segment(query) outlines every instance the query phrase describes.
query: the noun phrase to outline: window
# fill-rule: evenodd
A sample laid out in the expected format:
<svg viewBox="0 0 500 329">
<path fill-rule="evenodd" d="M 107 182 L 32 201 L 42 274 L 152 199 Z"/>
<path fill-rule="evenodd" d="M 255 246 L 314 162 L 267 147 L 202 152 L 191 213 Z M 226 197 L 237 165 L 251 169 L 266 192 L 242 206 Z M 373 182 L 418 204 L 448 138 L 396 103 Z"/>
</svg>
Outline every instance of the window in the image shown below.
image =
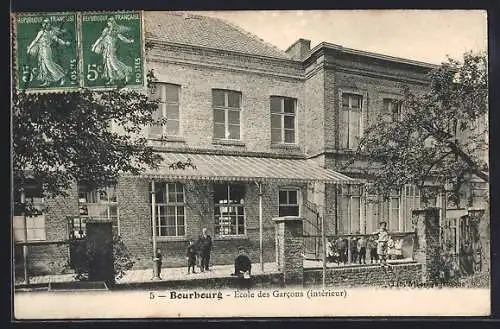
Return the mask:
<svg viewBox="0 0 500 329">
<path fill-rule="evenodd" d="M 339 224 L 338 231 L 342 234 L 348 234 L 352 233 L 361 232 L 361 202 L 362 186 L 358 185 L 346 185 L 341 187 L 341 198 L 340 205 L 341 219 L 338 224 Z"/>
<path fill-rule="evenodd" d="M 362 131 L 361 121 L 362 115 L 362 102 L 363 96 L 355 94 L 343 93 L 342 96 L 342 101 L 341 116 L 339 131 L 340 147 L 346 149 L 355 149 L 359 146 L 359 141 Z"/>
<path fill-rule="evenodd" d="M 240 140 L 240 123 L 241 101 L 241 93 L 234 91 L 213 89 L 212 92 L 212 99 L 214 114 L 214 138 L 219 139 L 223 139 Z"/>
<path fill-rule="evenodd" d="M 288 216 L 299 216 L 300 212 L 299 197 L 299 189 L 279 189 L 279 217 Z"/>
<path fill-rule="evenodd" d="M 44 200 L 42 196 L 43 195 L 41 185 L 33 182 L 30 182 L 24 186 L 24 202 L 26 206 L 25 217 L 22 213 L 20 208 L 15 210 L 13 221 L 13 228 L 15 241 L 41 241 L 46 240 L 45 214 L 43 213 L 44 205 Z M 15 199 L 17 204 L 21 204 L 21 194 L 16 192 Z"/>
<path fill-rule="evenodd" d="M 399 231 L 400 229 L 399 218 L 400 220 L 400 193 L 396 190 L 392 190 L 388 200 L 383 201 L 381 205 L 381 216 L 379 221 L 383 221 L 387 222 L 387 229 L 390 231 Z"/>
<path fill-rule="evenodd" d="M 170 182 L 163 182 L 165 183 L 160 183 L 155 186 L 156 192 L 155 196 L 156 208 L 156 218 L 155 222 L 156 228 L 156 235 L 160 237 L 181 237 L 185 236 L 185 208 L 184 185 L 180 183 Z"/>
<path fill-rule="evenodd" d="M 149 127 L 149 137 L 156 137 L 164 135 L 167 136 L 178 136 L 180 133 L 180 121 L 179 106 L 180 86 L 172 84 L 160 83 L 156 83 L 156 87 L 154 92 L 149 95 L 154 100 L 159 100 L 158 109 L 153 114 L 153 118 L 156 120 L 166 119 L 166 123 L 162 124 L 153 125 Z"/>
<path fill-rule="evenodd" d="M 296 99 L 287 97 L 271 96 L 270 98 L 271 120 L 271 142 L 274 144 L 284 143 L 295 144 L 296 118 Z"/>
<path fill-rule="evenodd" d="M 86 234 L 85 227 L 85 221 L 87 218 L 112 220 L 113 233 L 116 235 L 120 235 L 119 220 L 119 213 L 117 200 L 116 187 L 109 187 L 97 190 L 90 190 L 83 184 L 78 184 L 78 199 L 80 211 L 80 218 L 75 218 L 73 225 L 75 228 L 74 232 L 76 239 Z"/>
<path fill-rule="evenodd" d="M 214 207 L 215 229 L 215 233 L 220 236 L 235 235 L 245 235 L 245 211 L 244 207 L 245 189 L 244 185 L 236 184 L 215 184 L 214 189 Z"/>
<path fill-rule="evenodd" d="M 414 185 L 406 185 L 405 188 L 405 199 L 404 197 L 405 203 L 405 226 L 402 230 L 407 231 L 413 230 L 412 217 L 412 211 L 421 208 L 421 203 L 420 190 Z"/>
<path fill-rule="evenodd" d="M 402 114 L 401 109 L 401 102 L 395 99 L 385 98 L 383 100 L 383 115 L 390 119 L 393 122 L 402 120 L 401 119 Z"/>
</svg>

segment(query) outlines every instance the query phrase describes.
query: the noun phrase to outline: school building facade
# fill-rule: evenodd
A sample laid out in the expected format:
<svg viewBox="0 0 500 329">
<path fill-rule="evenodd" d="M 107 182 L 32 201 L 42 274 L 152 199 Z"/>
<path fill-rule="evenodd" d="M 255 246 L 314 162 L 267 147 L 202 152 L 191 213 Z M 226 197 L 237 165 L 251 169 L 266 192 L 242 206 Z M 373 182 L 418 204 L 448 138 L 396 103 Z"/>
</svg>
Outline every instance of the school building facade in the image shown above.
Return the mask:
<svg viewBox="0 0 500 329">
<path fill-rule="evenodd" d="M 426 74 L 433 65 L 321 43 L 312 49 L 308 40 L 300 39 L 287 50 L 282 51 L 233 25 L 216 18 L 163 12 L 145 12 L 145 23 L 148 69 L 153 69 L 158 82 L 149 95 L 160 100 L 158 117 L 167 116 L 166 125 L 143 128 L 150 144 L 166 158 L 158 170 L 149 170 L 138 176 L 123 175 L 116 186 L 98 191 L 90 191 L 75 183 L 68 197 L 45 200 L 38 198 L 36 188 L 25 188 L 26 196 L 47 208 L 46 213 L 26 218 L 27 229 L 19 217 L 14 219 L 14 235 L 20 241 L 25 231 L 36 246 L 29 247 L 28 265 L 33 273 L 53 272 L 57 261 L 69 258 L 68 248 L 62 241 L 85 234 L 85 217 L 112 219 L 115 232 L 121 236 L 134 258 L 134 268 L 151 268 L 153 235 L 164 256 L 163 266 L 184 266 L 187 241 L 198 237 L 205 226 L 214 240 L 211 264 L 231 264 L 239 246 L 245 246 L 253 261 L 273 262 L 276 258 L 274 217 L 299 216 L 312 219 L 311 204 L 324 216 L 327 234 L 366 233 L 373 232 L 381 219 L 387 220 L 390 231 L 412 231 L 411 210 L 421 207 L 418 190 L 412 185 L 395 192 L 389 201 L 381 201 L 364 183 L 367 178 L 362 175 L 366 160 L 358 160 L 347 170 L 340 170 L 356 149 L 364 130 L 382 112 L 396 120 L 402 111 L 393 100 L 401 99 L 401 84 L 408 84 L 416 88 L 426 88 Z M 193 165 L 179 169 L 175 164 L 187 162 Z M 316 229 L 307 223 L 311 233 Z M 77 217 L 68 222 L 67 216 Z"/>
</svg>

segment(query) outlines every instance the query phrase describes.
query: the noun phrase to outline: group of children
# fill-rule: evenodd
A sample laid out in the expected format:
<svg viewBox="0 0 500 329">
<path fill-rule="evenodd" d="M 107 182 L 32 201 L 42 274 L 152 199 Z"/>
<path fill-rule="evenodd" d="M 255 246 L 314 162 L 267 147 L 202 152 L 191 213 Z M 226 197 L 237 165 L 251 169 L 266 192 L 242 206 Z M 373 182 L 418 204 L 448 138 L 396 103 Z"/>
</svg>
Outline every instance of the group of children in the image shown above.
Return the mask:
<svg viewBox="0 0 500 329">
<path fill-rule="evenodd" d="M 388 233 L 386 222 L 381 222 L 378 230 L 371 235 L 368 239 L 362 235 L 358 237 L 354 236 L 350 238 L 350 242 L 347 238 L 340 237 L 336 240 L 329 241 L 327 245 L 327 260 L 331 262 L 343 263 L 346 264 L 348 260 L 348 252 L 349 246 L 351 253 L 351 263 L 359 262 L 359 264 L 366 264 L 366 255 L 368 250 L 371 264 L 380 262 L 383 267 L 388 266 L 387 261 L 388 244 L 391 239 Z"/>
</svg>

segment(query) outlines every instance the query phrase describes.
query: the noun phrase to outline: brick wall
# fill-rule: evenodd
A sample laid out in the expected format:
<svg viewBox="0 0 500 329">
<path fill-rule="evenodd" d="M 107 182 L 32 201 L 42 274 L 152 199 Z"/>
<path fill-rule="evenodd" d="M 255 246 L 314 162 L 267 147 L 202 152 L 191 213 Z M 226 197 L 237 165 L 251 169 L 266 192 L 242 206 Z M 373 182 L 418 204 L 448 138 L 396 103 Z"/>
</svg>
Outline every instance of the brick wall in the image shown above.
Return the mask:
<svg viewBox="0 0 500 329">
<path fill-rule="evenodd" d="M 305 106 L 303 84 L 299 78 L 288 78 L 266 73 L 243 72 L 208 68 L 191 64 L 170 64 L 151 62 L 147 65 L 154 69 L 156 77 L 162 82 L 181 85 L 180 98 L 180 131 L 185 143 L 157 142 L 153 145 L 168 147 L 172 146 L 177 147 L 227 150 L 235 151 L 270 152 L 280 154 L 302 154 L 304 150 L 305 138 L 304 128 L 305 114 Z M 227 89 L 241 92 L 241 141 L 245 145 L 222 145 L 213 141 L 213 122 L 212 89 Z M 271 146 L 271 130 L 270 99 L 271 95 L 292 97 L 297 99 L 297 134 L 296 138 L 298 147 L 286 148 Z"/>
<path fill-rule="evenodd" d="M 64 274 L 68 269 L 66 266 L 69 259 L 69 246 L 65 243 L 53 243 L 55 244 L 31 245 L 28 248 L 27 264 L 28 262 L 28 272 L 30 276 L 53 274 Z M 22 269 L 18 272 L 21 273 Z"/>
<path fill-rule="evenodd" d="M 422 265 L 414 263 L 412 264 L 392 265 L 390 271 L 387 271 L 378 266 L 343 268 L 328 268 L 326 272 L 326 286 L 342 286 L 346 287 L 353 286 L 374 286 L 391 285 L 409 283 L 420 283 L 422 272 Z M 322 269 L 304 269 L 304 286 L 322 285 Z"/>
<path fill-rule="evenodd" d="M 211 196 L 205 193 L 199 194 L 190 192 L 191 186 L 186 188 L 185 195 L 187 204 L 185 208 L 186 232 L 186 237 L 157 237 L 157 247 L 160 248 L 164 257 L 162 266 L 167 267 L 186 266 L 185 253 L 189 237 L 196 241 L 201 233 L 202 228 L 206 226 L 213 239 L 213 250 L 211 256 L 211 264 L 232 264 L 238 252 L 238 246 L 245 246 L 254 265 L 259 262 L 259 216 L 258 189 L 255 183 L 246 184 L 245 207 L 246 235 L 235 237 L 222 237 L 214 236 L 213 202 L 206 203 L 207 197 L 210 201 Z M 117 191 L 118 197 L 120 220 L 120 231 L 124 242 L 129 250 L 134 256 L 135 268 L 147 268 L 151 266 L 152 248 L 150 206 L 148 193 L 150 181 L 143 179 L 128 177 L 122 177 L 119 182 Z M 273 262 L 275 258 L 275 236 L 273 218 L 278 216 L 278 194 L 279 184 L 263 184 L 263 240 L 264 262 Z M 305 186 L 300 186 L 305 193 Z M 208 183 L 198 183 L 203 185 Z"/>
</svg>

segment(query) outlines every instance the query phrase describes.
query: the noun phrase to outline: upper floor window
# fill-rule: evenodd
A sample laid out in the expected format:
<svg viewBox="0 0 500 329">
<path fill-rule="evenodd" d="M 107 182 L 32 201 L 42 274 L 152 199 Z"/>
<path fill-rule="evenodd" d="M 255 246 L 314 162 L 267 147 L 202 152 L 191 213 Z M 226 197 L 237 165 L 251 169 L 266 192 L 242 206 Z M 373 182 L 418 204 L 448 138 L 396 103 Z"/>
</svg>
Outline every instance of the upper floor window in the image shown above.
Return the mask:
<svg viewBox="0 0 500 329">
<path fill-rule="evenodd" d="M 214 138 L 219 139 L 223 139 L 240 140 L 240 132 L 241 120 L 240 116 L 241 108 L 241 93 L 236 91 L 214 89 L 212 92 L 212 101 L 214 113 Z"/>
<path fill-rule="evenodd" d="M 149 126 L 149 137 L 170 136 L 178 136 L 180 133 L 180 118 L 179 109 L 180 87 L 179 85 L 163 83 L 156 83 L 154 91 L 150 93 L 150 97 L 154 100 L 159 100 L 158 109 L 153 114 L 153 118 L 156 120 L 164 120 L 164 124 L 157 124 Z"/>
<path fill-rule="evenodd" d="M 273 144 L 286 143 L 295 144 L 296 126 L 296 99 L 288 97 L 272 96 L 270 98 L 271 122 L 271 141 Z"/>
<path fill-rule="evenodd" d="M 359 141 L 362 131 L 362 104 L 363 98 L 361 95 L 348 93 L 342 93 L 342 105 L 340 118 L 339 133 L 340 147 L 346 149 L 356 149 L 359 145 Z"/>
<path fill-rule="evenodd" d="M 119 236 L 119 215 L 116 188 L 114 187 L 109 187 L 96 190 L 90 190 L 83 184 L 78 184 L 78 201 L 80 209 L 80 218 L 73 218 L 73 225 L 74 229 L 73 231 L 74 237 L 79 238 L 86 234 L 85 225 L 86 218 L 111 220 L 112 224 L 113 233 Z"/>
<path fill-rule="evenodd" d="M 215 228 L 216 234 L 221 236 L 228 235 L 245 235 L 245 209 L 244 205 L 245 193 L 245 186 L 241 184 L 215 184 L 214 189 L 214 206 Z"/>
<path fill-rule="evenodd" d="M 401 102 L 399 100 L 387 98 L 383 98 L 383 114 L 389 118 L 394 122 L 396 121 L 400 121 L 402 116 L 401 106 Z"/>
</svg>

